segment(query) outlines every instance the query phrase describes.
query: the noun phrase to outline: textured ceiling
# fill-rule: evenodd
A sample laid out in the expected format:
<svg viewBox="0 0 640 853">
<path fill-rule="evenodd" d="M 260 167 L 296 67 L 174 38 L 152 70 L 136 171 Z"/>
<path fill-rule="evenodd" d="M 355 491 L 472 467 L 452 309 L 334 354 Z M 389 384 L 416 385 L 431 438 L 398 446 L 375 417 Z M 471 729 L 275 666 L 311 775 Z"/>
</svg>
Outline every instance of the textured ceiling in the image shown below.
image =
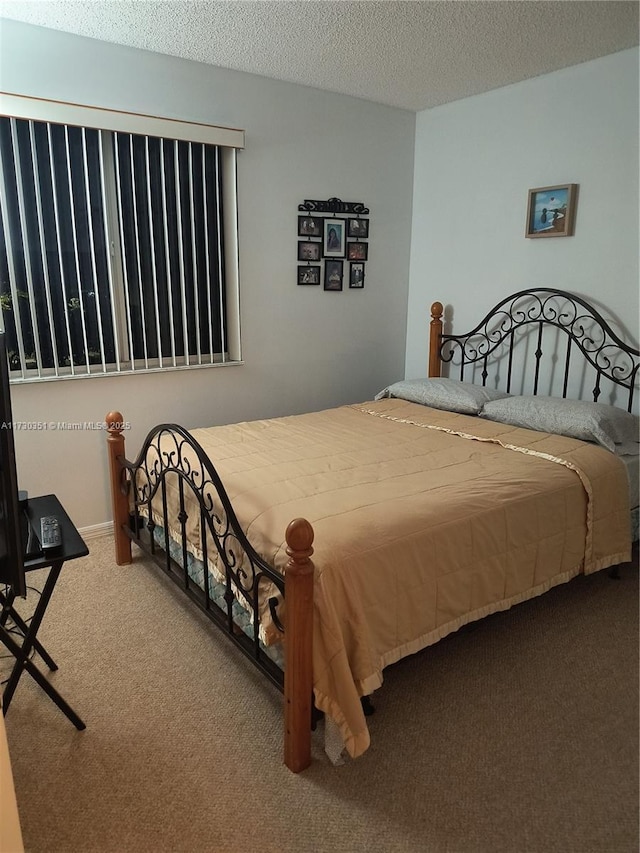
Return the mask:
<svg viewBox="0 0 640 853">
<path fill-rule="evenodd" d="M 584 0 L 530 0 L 486 2 L 459 0 L 437 0 L 433 2 L 390 0 L 297 0 L 260 0 L 253 2 L 235 0 L 0 0 L 0 16 L 98 39 L 307 85 L 413 110 L 429 108 L 563 68 L 637 45 L 639 41 L 638 2 Z"/>
</svg>

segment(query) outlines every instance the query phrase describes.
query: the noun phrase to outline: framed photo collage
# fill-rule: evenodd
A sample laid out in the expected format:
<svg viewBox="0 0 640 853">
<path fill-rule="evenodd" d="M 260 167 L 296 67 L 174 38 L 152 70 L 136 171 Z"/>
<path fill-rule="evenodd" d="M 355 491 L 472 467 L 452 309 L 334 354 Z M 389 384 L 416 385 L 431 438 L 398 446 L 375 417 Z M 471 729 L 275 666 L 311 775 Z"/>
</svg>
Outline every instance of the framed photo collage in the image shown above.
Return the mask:
<svg viewBox="0 0 640 853">
<path fill-rule="evenodd" d="M 322 285 L 325 291 L 342 291 L 346 283 L 350 289 L 364 289 L 365 265 L 368 258 L 369 219 L 357 212 L 347 211 L 341 214 L 336 213 L 326 216 L 319 215 L 314 211 L 298 214 L 297 285 Z M 340 202 L 341 206 L 345 208 L 353 206 Z M 340 201 L 332 198 L 327 204 Z"/>
</svg>

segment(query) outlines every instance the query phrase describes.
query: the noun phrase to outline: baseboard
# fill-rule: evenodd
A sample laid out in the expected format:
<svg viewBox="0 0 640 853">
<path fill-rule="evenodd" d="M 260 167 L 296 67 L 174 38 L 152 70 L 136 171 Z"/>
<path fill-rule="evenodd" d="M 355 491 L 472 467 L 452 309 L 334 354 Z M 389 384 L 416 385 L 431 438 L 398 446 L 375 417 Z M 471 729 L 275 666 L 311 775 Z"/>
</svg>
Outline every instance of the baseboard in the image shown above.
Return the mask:
<svg viewBox="0 0 640 853">
<path fill-rule="evenodd" d="M 101 538 L 105 536 L 113 537 L 113 522 L 106 522 L 100 524 L 92 525 L 78 529 L 80 534 L 85 541 Z"/>
</svg>

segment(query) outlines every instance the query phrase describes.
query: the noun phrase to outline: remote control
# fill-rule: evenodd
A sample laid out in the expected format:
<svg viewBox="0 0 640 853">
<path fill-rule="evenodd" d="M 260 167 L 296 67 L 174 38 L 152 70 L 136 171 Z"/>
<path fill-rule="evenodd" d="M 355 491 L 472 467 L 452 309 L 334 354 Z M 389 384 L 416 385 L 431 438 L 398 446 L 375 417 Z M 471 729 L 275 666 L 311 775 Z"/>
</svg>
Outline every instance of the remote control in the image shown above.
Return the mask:
<svg viewBox="0 0 640 853">
<path fill-rule="evenodd" d="M 41 546 L 44 551 L 59 547 L 61 543 L 61 533 L 59 523 L 55 516 L 47 516 L 41 518 L 40 524 L 41 534 L 40 538 Z"/>
</svg>

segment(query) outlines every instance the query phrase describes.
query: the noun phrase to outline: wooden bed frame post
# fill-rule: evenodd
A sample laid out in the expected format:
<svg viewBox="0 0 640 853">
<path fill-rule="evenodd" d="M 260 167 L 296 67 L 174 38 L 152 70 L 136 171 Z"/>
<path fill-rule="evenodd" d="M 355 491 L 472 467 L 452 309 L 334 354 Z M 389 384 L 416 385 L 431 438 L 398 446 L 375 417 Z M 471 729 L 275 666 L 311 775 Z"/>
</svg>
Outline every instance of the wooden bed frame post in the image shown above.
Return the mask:
<svg viewBox="0 0 640 853">
<path fill-rule="evenodd" d="M 108 431 L 107 443 L 110 469 L 110 480 L 113 515 L 115 548 L 117 565 L 123 565 L 132 563 L 131 546 L 131 540 L 123 531 L 123 525 L 127 525 L 129 521 L 129 507 L 128 496 L 122 489 L 122 466 L 118 460 L 125 457 L 125 441 L 122 433 L 123 415 L 118 412 L 109 412 L 105 419 Z"/>
<path fill-rule="evenodd" d="M 285 665 L 284 678 L 285 724 L 284 762 L 289 769 L 297 774 L 311 764 L 311 715 L 313 681 L 312 658 L 314 565 L 311 560 L 314 532 L 310 522 L 298 517 L 289 524 L 286 531 L 287 553 L 290 558 L 285 569 Z"/>
<path fill-rule="evenodd" d="M 431 314 L 429 346 L 428 377 L 440 377 L 441 373 L 441 362 L 439 349 L 440 345 L 440 340 L 443 328 L 443 323 L 442 319 L 443 311 L 443 306 L 441 302 L 434 302 L 431 307 Z"/>
</svg>

